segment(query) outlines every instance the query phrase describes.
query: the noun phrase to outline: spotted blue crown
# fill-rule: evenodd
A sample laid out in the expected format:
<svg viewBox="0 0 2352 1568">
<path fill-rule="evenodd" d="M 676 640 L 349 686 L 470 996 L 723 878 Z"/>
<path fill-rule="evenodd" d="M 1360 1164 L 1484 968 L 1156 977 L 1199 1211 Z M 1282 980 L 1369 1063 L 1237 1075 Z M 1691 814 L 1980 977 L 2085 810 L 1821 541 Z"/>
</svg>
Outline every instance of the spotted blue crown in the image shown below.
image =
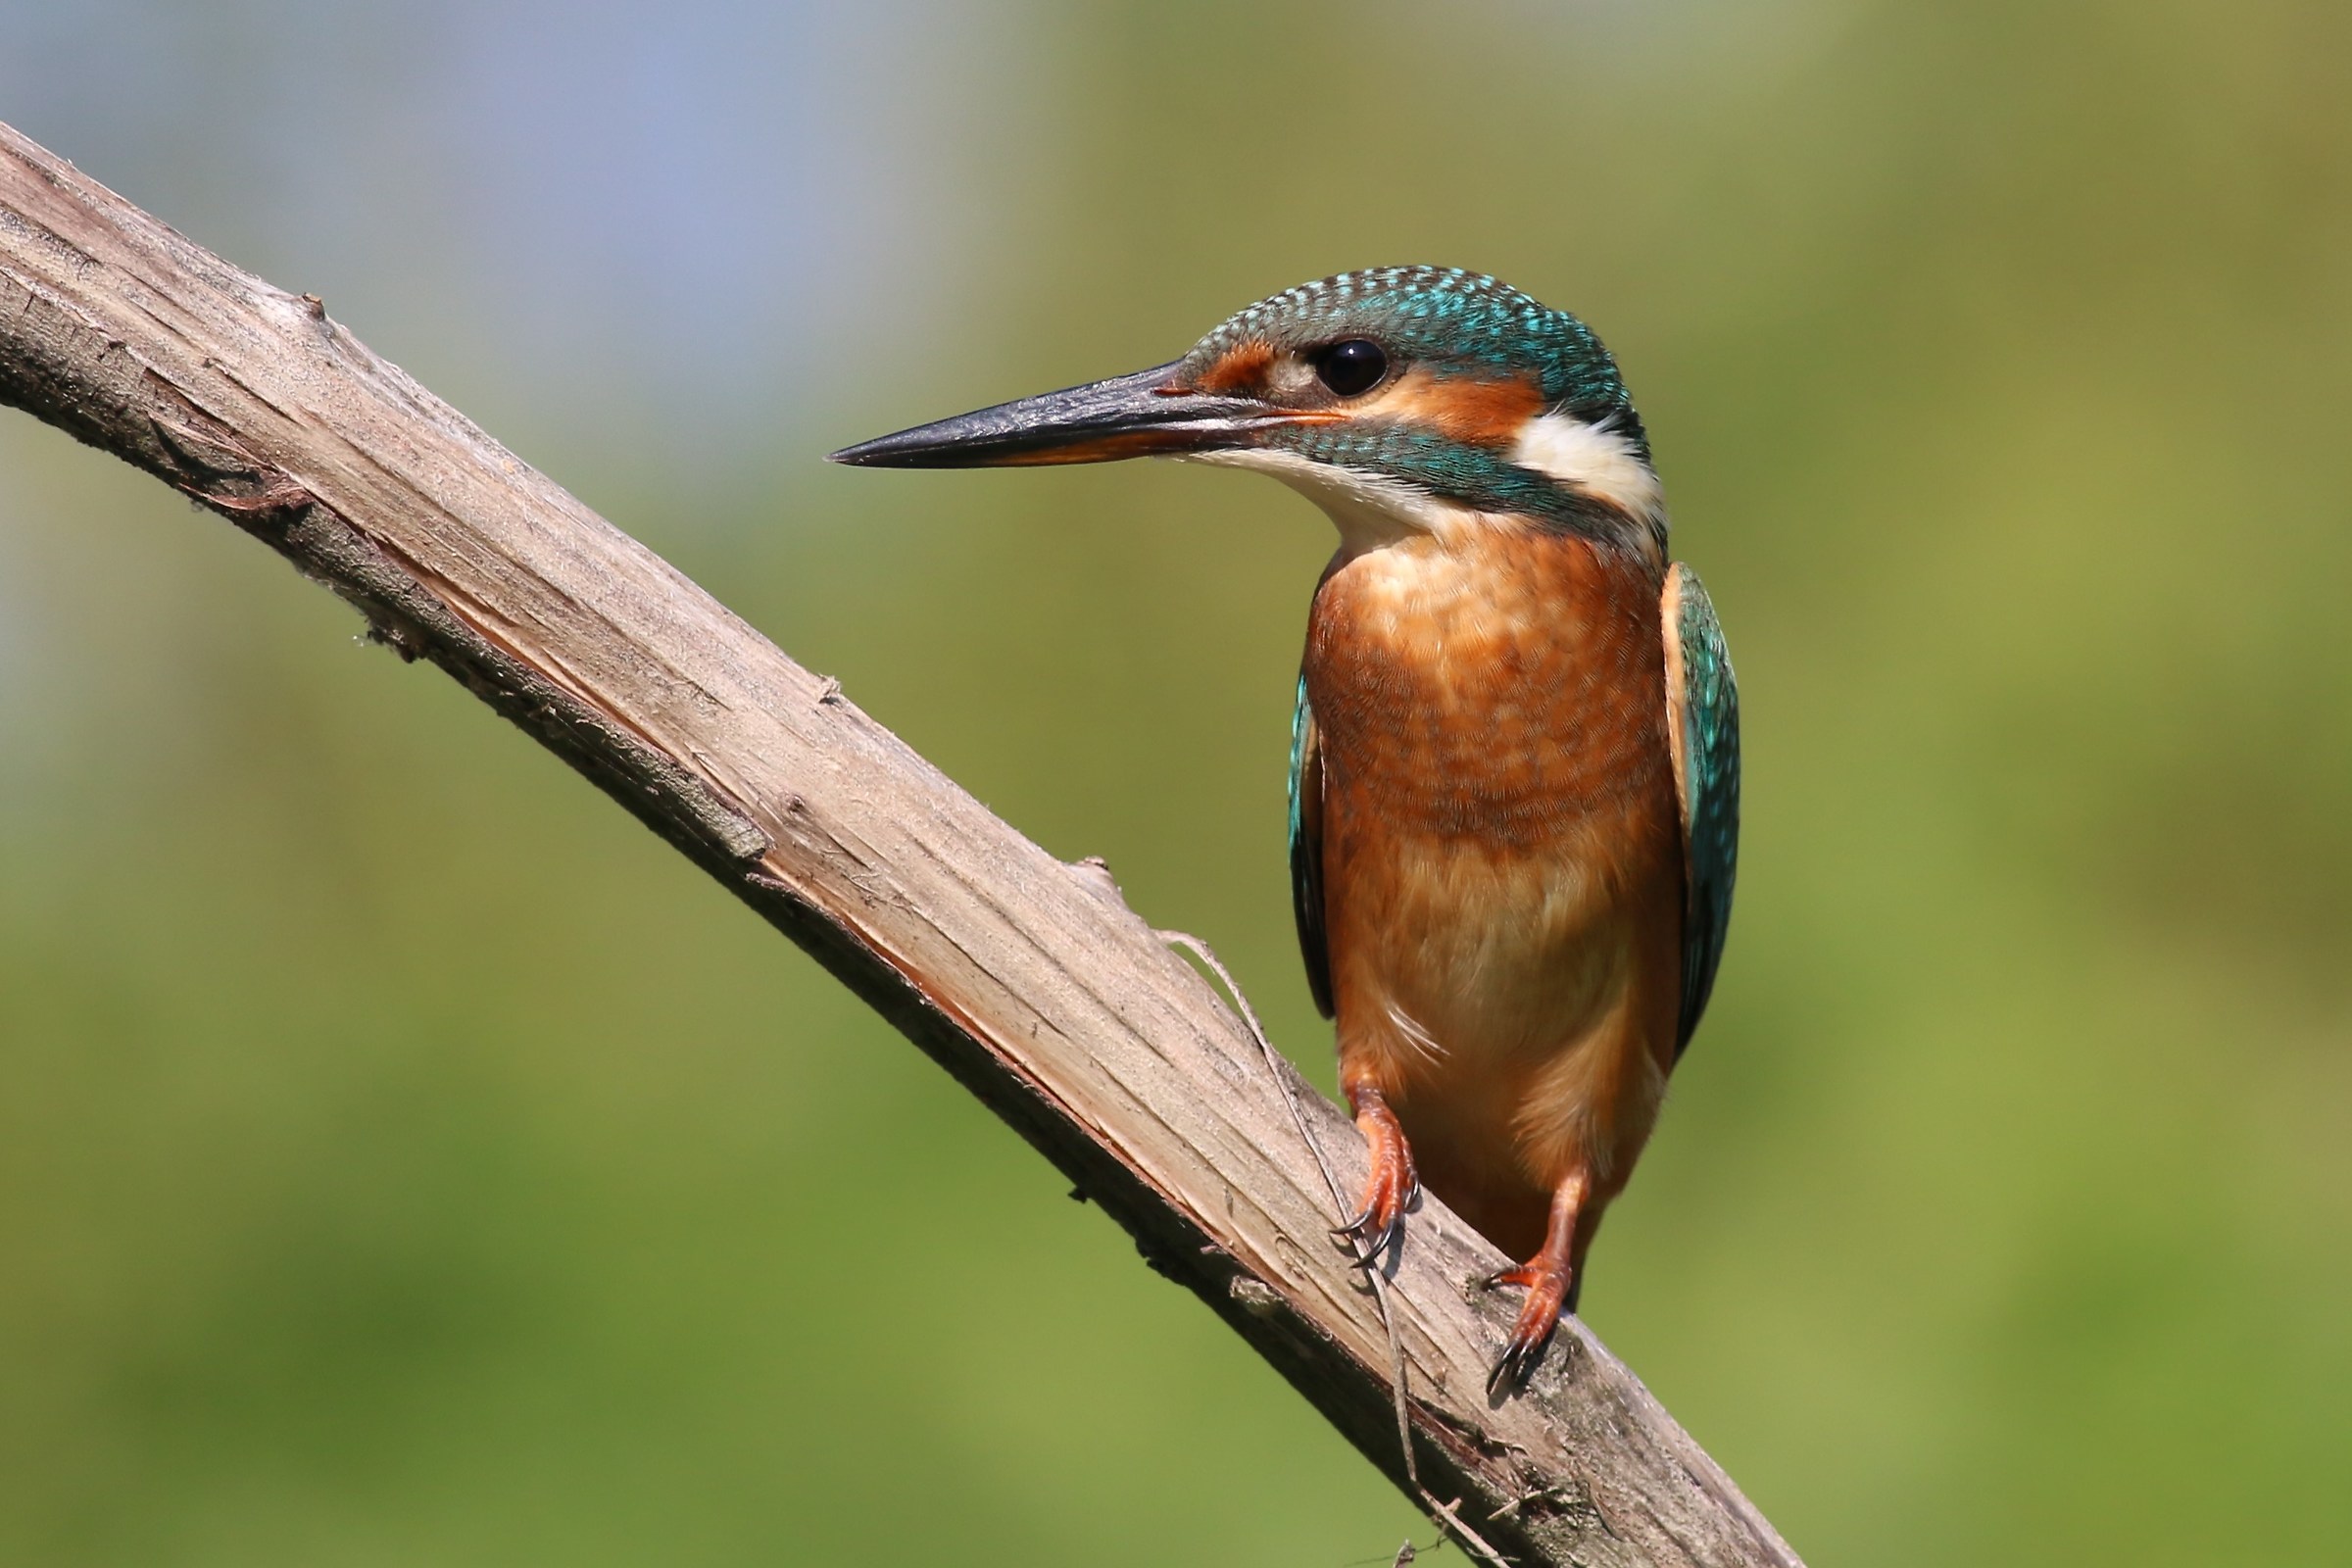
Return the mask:
<svg viewBox="0 0 2352 1568">
<path fill-rule="evenodd" d="M 1548 307 L 1491 275 L 1454 268 L 1404 266 L 1356 270 L 1284 290 L 1240 311 L 1201 339 L 1179 365 L 1197 373 L 1253 338 L 1291 351 L 1352 336 L 1370 337 L 1400 359 L 1428 367 L 1436 375 L 1534 376 L 1548 408 L 1592 423 L 1607 423 L 1648 457 L 1646 434 L 1615 360 L 1594 332 L 1575 315 Z"/>
</svg>

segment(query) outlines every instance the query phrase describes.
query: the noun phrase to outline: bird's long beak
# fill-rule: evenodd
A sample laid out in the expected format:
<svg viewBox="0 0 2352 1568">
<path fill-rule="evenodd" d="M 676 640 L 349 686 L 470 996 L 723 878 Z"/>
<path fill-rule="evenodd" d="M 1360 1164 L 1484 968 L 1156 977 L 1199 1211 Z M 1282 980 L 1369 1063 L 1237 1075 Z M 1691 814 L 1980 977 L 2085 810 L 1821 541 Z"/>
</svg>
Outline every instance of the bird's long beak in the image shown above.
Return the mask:
<svg viewBox="0 0 2352 1568">
<path fill-rule="evenodd" d="M 1095 463 L 1142 456 L 1197 453 L 1245 443 L 1252 431 L 1298 416 L 1251 400 L 1186 389 L 1174 379 L 1180 361 L 1126 375 L 1007 403 L 872 439 L 830 454 L 830 461 L 857 466 L 907 467 L 960 467 Z"/>
</svg>

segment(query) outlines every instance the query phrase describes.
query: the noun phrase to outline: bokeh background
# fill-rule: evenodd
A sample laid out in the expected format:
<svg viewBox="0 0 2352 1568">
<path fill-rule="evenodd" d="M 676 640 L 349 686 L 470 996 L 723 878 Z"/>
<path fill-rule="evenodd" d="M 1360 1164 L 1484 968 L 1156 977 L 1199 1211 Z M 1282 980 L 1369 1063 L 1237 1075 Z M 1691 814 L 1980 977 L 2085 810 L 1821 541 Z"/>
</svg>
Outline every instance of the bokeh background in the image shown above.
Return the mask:
<svg viewBox="0 0 2352 1568">
<path fill-rule="evenodd" d="M 712 589 L 1058 855 L 1106 855 L 1138 908 L 1215 943 L 1297 1060 L 1330 1081 L 1289 933 L 1281 799 L 1292 675 L 1327 524 L 1275 485 L 1175 466 L 932 476 L 830 470 L 821 452 L 906 422 L 1166 359 L 1245 301 L 1343 267 L 1420 259 L 1488 269 L 1592 319 L 1620 355 L 1655 436 L 1685 554 L 1712 586 L 1742 673 L 1749 765 L 1740 912 L 1716 1003 L 1642 1172 L 1596 1251 L 1587 1314 L 1816 1564 L 2331 1564 L 2352 1560 L 2352 10 L 2336 4 L 1917 4 L 1896 0 L 1078 5 L 0 0 L 0 116 L 239 264 L 325 299 L 339 319 Z M 154 483 L 14 413 L 0 418 L 0 1561 L 70 1565 L 906 1561 L 1315 1565 L 1382 1559 L 1419 1521 L 1303 1405 L 1014 1138 L 747 912 L 447 680 L 357 643 L 350 612 Z"/>
</svg>

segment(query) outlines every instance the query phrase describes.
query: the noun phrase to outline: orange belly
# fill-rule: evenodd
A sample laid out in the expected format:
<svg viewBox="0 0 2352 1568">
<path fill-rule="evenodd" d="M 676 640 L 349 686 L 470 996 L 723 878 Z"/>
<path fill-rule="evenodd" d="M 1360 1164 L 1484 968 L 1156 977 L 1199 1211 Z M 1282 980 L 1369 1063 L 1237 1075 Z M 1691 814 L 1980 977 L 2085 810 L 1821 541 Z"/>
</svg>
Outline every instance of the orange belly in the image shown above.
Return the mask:
<svg viewBox="0 0 2352 1568">
<path fill-rule="evenodd" d="M 1446 544 L 1420 537 L 1341 562 L 1317 592 L 1304 668 L 1322 744 L 1325 915 L 1342 1071 L 1368 1075 L 1396 1109 L 1428 1186 L 1501 1248 L 1523 1257 L 1541 1242 L 1551 1191 L 1579 1169 L 1592 1181 L 1592 1220 L 1622 1186 L 1654 1120 L 1672 1056 L 1680 992 L 1681 844 L 1666 728 L 1657 569 L 1567 534 L 1495 530 Z"/>
</svg>

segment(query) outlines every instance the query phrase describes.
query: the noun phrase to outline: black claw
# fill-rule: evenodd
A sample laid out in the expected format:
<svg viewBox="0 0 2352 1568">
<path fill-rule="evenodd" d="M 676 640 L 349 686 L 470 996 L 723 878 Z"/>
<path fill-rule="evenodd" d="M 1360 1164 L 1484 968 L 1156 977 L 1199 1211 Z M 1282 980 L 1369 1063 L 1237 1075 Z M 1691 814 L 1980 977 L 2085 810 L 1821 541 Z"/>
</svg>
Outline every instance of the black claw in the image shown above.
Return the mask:
<svg viewBox="0 0 2352 1568">
<path fill-rule="evenodd" d="M 1419 1198 L 1421 1190 L 1417 1178 L 1407 1189 L 1388 1222 L 1375 1228 L 1381 1205 L 1377 1198 L 1344 1225 L 1332 1229 L 1333 1236 L 1358 1245 L 1361 1249 L 1355 1260 L 1356 1266 L 1370 1270 L 1388 1252 L 1400 1246 L 1405 1213 Z"/>
<path fill-rule="evenodd" d="M 1376 1266 L 1381 1258 L 1391 1248 L 1399 1244 L 1402 1227 L 1401 1215 L 1377 1230 L 1373 1230 L 1374 1210 L 1368 1209 L 1348 1224 L 1334 1230 L 1332 1235 L 1355 1243 L 1360 1250 L 1354 1259 L 1355 1266 L 1368 1270 Z"/>
<path fill-rule="evenodd" d="M 1490 1397 L 1498 1399 L 1505 1396 L 1518 1384 L 1520 1348 L 1515 1340 L 1504 1351 L 1494 1367 L 1487 1382 L 1487 1391 Z"/>
<path fill-rule="evenodd" d="M 1491 1373 L 1487 1386 L 1490 1397 L 1498 1398 L 1523 1388 L 1528 1377 L 1539 1363 L 1551 1336 L 1547 1333 L 1532 1341 L 1513 1338 Z"/>
</svg>

